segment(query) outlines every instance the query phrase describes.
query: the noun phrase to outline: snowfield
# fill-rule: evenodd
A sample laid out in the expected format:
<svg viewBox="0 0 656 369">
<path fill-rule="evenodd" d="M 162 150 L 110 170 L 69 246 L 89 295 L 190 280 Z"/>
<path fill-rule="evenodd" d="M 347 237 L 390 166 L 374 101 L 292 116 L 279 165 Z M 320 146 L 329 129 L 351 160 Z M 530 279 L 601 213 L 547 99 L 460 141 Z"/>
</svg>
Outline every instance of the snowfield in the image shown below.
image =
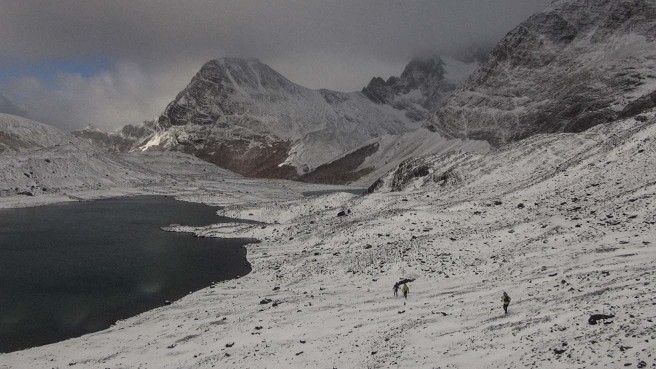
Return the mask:
<svg viewBox="0 0 656 369">
<path fill-rule="evenodd" d="M 187 154 L 176 152 L 152 152 L 125 154 L 110 153 L 81 139 L 44 124 L 8 114 L 0 114 L 0 208 L 41 205 L 60 202 L 86 200 L 109 197 L 136 195 L 169 195 L 183 197 L 189 201 L 202 201 L 212 204 L 216 201 L 223 205 L 240 203 L 269 201 L 273 198 L 289 200 L 302 197 L 302 192 L 341 188 L 337 186 L 311 185 L 288 181 L 265 181 L 243 177 Z"/>
<path fill-rule="evenodd" d="M 247 246 L 253 271 L 240 279 L 220 283 L 191 294 L 177 302 L 120 322 L 107 330 L 51 345 L 0 355 L 0 368 L 259 368 L 301 367 L 334 368 L 531 368 L 656 367 L 656 201 L 656 120 L 653 111 L 637 120 L 633 119 L 602 125 L 580 134 L 538 135 L 486 154 L 464 153 L 423 158 L 429 174 L 414 176 L 399 172 L 394 192 L 390 192 L 393 172 L 386 176 L 375 193 L 363 196 L 340 193 L 293 200 L 278 199 L 230 206 L 220 211 L 226 215 L 262 221 L 255 225 L 222 225 L 199 227 L 170 226 L 165 230 L 186 232 L 205 237 L 252 237 L 261 241 Z M 198 183 L 197 189 L 187 188 L 183 197 L 214 204 L 233 203 L 235 198 L 205 191 L 209 183 Z M 408 300 L 392 297 L 392 284 L 402 278 L 412 278 Z M 501 293 L 506 290 L 512 298 L 508 315 L 502 314 Z M 592 314 L 613 315 L 592 325 L 588 321 Z M 445 177 L 441 171 L 448 167 L 453 175 Z"/>
</svg>

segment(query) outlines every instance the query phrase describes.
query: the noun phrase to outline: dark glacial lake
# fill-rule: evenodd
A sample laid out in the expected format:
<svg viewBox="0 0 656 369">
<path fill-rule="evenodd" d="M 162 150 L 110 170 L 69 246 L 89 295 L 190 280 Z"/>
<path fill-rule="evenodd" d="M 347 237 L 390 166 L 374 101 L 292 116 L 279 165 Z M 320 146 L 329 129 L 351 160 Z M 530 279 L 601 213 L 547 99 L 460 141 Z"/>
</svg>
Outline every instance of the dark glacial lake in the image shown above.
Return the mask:
<svg viewBox="0 0 656 369">
<path fill-rule="evenodd" d="M 225 240 L 213 238 L 197 238 L 187 234 L 165 232 L 159 228 L 170 224 L 203 225 L 236 220 L 217 216 L 215 208 L 159 196 L 134 197 L 70 203 L 19 209 L 0 209 L 0 352 L 8 352 L 58 341 L 105 329 L 119 319 L 124 319 L 163 305 L 166 300 L 173 301 L 214 282 L 236 278 L 250 272 L 250 265 L 246 259 L 245 240 Z"/>
</svg>

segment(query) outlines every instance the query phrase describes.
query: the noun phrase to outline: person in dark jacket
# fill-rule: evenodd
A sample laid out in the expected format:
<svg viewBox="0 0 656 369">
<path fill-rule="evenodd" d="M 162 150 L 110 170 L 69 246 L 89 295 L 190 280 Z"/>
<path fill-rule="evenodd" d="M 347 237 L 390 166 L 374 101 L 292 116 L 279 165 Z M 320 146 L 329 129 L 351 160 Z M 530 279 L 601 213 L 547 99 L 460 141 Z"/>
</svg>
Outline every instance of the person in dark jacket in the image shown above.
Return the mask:
<svg viewBox="0 0 656 369">
<path fill-rule="evenodd" d="M 398 282 L 394 284 L 393 288 L 393 292 L 395 297 L 398 297 L 398 293 L 400 286 Z"/>
<path fill-rule="evenodd" d="M 502 296 L 503 308 L 506 315 L 508 312 L 508 307 L 511 301 L 511 299 L 509 295 L 504 291 Z"/>
</svg>

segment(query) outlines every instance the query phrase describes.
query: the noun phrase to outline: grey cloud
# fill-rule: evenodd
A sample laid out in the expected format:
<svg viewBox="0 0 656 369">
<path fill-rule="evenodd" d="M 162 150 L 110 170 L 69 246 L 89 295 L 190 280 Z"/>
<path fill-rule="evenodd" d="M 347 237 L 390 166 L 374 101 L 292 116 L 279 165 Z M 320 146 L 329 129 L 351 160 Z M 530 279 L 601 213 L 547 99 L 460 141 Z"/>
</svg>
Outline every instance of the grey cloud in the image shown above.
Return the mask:
<svg viewBox="0 0 656 369">
<path fill-rule="evenodd" d="M 108 130 L 117 129 L 126 124 L 137 123 L 147 119 L 154 119 L 184 86 L 199 67 L 196 63 L 187 64 L 183 63 L 177 64 L 173 67 L 146 70 L 134 63 L 118 63 L 111 69 L 87 78 L 71 73 L 61 73 L 56 76 L 54 82 L 46 84 L 34 77 L 21 78 L 0 86 L 13 101 L 20 102 L 22 107 L 27 111 L 30 118 L 43 122 L 52 124 L 64 130 L 75 130 L 90 124 Z"/>
<path fill-rule="evenodd" d="M 176 94 L 167 88 L 175 84 L 156 80 L 188 81 L 194 75 L 189 66 L 199 67 L 208 59 L 224 56 L 256 57 L 276 68 L 295 82 L 314 88 L 322 87 L 340 90 L 358 90 L 374 75 L 386 76 L 399 73 L 406 62 L 415 55 L 431 53 L 457 55 L 473 48 L 489 46 L 531 14 L 547 5 L 550 0 L 418 0 L 414 1 L 370 0 L 347 1 L 337 0 L 216 1 L 202 0 L 180 1 L 71 0 L 51 1 L 26 0 L 0 2 L 0 62 L 6 65 L 64 60 L 93 60 L 104 59 L 118 63 L 105 72 L 104 78 L 122 80 L 121 65 L 134 64 L 139 71 L 135 87 L 126 82 L 116 85 L 106 84 L 103 94 L 98 92 L 99 76 L 94 76 L 74 83 L 64 76 L 49 93 L 61 98 L 52 108 L 62 110 L 60 120 L 71 120 L 70 126 L 80 126 L 83 119 L 93 118 L 91 111 L 97 110 L 97 121 L 111 121 L 110 111 L 131 98 L 121 98 L 123 92 L 132 98 L 144 98 L 144 106 L 125 109 L 131 114 L 116 113 L 120 121 L 144 114 L 144 119 L 160 112 L 163 107 L 159 100 L 170 100 Z M 96 100 L 85 99 L 84 112 L 78 105 L 76 93 L 89 88 Z M 48 86 L 42 85 L 40 99 L 48 100 Z M 20 102 L 27 106 L 28 94 L 23 86 Z M 61 100 L 68 99 L 70 107 L 67 113 L 60 107 Z M 14 81 L 12 88 L 30 83 Z"/>
<path fill-rule="evenodd" d="M 4 95 L 0 94 L 0 113 L 10 114 L 15 115 L 26 117 L 28 116 L 27 112 L 22 109 L 18 106 L 10 99 Z"/>
</svg>

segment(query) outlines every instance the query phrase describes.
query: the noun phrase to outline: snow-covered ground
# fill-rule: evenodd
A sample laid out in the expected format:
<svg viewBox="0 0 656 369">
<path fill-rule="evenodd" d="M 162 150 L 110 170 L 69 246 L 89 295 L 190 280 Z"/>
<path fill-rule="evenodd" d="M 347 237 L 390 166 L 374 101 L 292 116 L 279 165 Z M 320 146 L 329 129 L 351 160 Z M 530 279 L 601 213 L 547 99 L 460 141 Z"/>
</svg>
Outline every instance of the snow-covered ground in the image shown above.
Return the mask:
<svg viewBox="0 0 656 369">
<path fill-rule="evenodd" d="M 218 205 L 226 205 L 247 202 L 265 202 L 274 199 L 288 200 L 302 197 L 302 192 L 339 188 L 335 186 L 311 185 L 288 181 L 266 181 L 246 178 L 201 160 L 191 155 L 177 152 L 153 152 L 126 154 L 109 153 L 81 139 L 44 124 L 8 114 L 0 114 L 0 208 L 41 205 L 59 202 L 144 194 L 158 194 L 175 196 L 191 201 L 201 201 Z"/>
<path fill-rule="evenodd" d="M 80 367 L 87 368 L 269 368 L 290 367 L 345 368 L 519 368 L 656 367 L 656 200 L 656 122 L 652 111 L 645 122 L 631 119 L 598 127 L 581 134 L 539 135 L 487 154 L 467 154 L 455 161 L 453 155 L 431 158 L 436 167 L 447 162 L 458 175 L 447 181 L 436 171 L 403 183 L 401 192 L 387 192 L 384 184 L 379 192 L 361 197 L 343 193 L 308 198 L 237 205 L 224 208 L 223 214 L 265 222 L 260 225 L 220 225 L 197 228 L 175 227 L 168 230 L 222 237 L 255 237 L 262 242 L 247 246 L 253 271 L 241 279 L 224 282 L 191 294 L 177 302 L 123 321 L 104 331 L 42 347 L 0 355 L 0 368 Z M 223 194 L 205 192 L 206 182 L 184 195 L 208 203 L 221 203 Z M 401 278 L 414 278 L 408 300 L 392 297 L 392 284 Z M 502 313 L 501 291 L 507 291 L 512 298 L 508 316 Z M 591 313 L 615 315 L 592 326 L 588 322 Z"/>
<path fill-rule="evenodd" d="M 415 157 L 420 157 L 430 155 L 438 155 L 450 152 L 473 152 L 484 153 L 490 150 L 490 145 L 485 141 L 462 139 L 447 139 L 436 133 L 423 128 L 399 135 L 386 135 L 370 141 L 378 145 L 376 152 L 365 159 L 356 170 L 363 170 L 370 167 L 374 170 L 351 183 L 352 186 L 367 187 L 393 169 L 403 161 Z"/>
</svg>

